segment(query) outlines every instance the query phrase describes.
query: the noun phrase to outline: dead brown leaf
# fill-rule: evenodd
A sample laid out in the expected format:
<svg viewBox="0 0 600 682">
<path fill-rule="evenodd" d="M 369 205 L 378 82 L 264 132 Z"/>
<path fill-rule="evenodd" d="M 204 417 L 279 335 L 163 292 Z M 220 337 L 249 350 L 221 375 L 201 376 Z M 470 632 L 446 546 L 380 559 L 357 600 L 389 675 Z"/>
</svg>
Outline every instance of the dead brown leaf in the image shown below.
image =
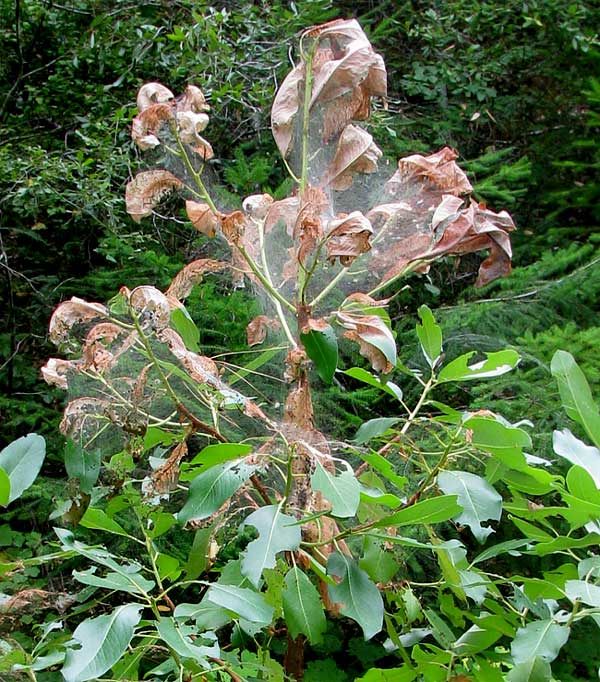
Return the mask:
<svg viewBox="0 0 600 682">
<path fill-rule="evenodd" d="M 210 259 L 198 259 L 185 266 L 174 278 L 165 293 L 166 297 L 172 297 L 179 301 L 187 298 L 195 285 L 202 281 L 204 275 L 208 273 L 213 273 L 222 271 L 228 267 L 227 263 Z"/>
<path fill-rule="evenodd" d="M 373 231 L 370 221 L 359 211 L 354 211 L 348 215 L 329 221 L 327 226 L 328 230 L 326 238 L 327 259 L 333 264 L 338 257 L 343 266 L 347 267 L 360 255 L 371 249 L 370 241 Z"/>
<path fill-rule="evenodd" d="M 248 324 L 246 329 L 248 345 L 250 347 L 263 343 L 266 337 L 267 331 L 270 329 L 275 331 L 280 328 L 279 320 L 270 318 L 264 315 L 260 315 L 256 317 Z"/>
<path fill-rule="evenodd" d="M 343 191 L 350 187 L 356 173 L 374 173 L 377 169 L 377 162 L 382 154 L 381 150 L 374 144 L 372 136 L 360 127 L 350 124 L 344 128 L 339 138 L 335 155 L 327 171 L 325 183 L 335 190 Z"/>
<path fill-rule="evenodd" d="M 125 194 L 126 204 L 126 210 L 135 222 L 140 222 L 142 218 L 151 215 L 154 208 L 163 197 L 175 189 L 183 187 L 183 182 L 166 170 L 151 170 L 138 173 L 127 185 Z"/>
</svg>

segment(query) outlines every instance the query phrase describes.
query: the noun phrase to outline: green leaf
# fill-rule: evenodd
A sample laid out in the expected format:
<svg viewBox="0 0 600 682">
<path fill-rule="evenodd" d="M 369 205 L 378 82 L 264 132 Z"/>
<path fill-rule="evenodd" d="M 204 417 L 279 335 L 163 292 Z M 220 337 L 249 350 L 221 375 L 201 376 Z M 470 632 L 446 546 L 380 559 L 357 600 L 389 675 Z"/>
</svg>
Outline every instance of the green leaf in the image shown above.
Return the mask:
<svg viewBox="0 0 600 682">
<path fill-rule="evenodd" d="M 305 635 L 311 644 L 317 644 L 321 642 L 326 628 L 326 620 L 322 603 L 318 591 L 306 574 L 294 564 L 285 577 L 285 586 L 282 593 L 284 617 L 291 636 L 295 639 L 301 634 Z"/>
<path fill-rule="evenodd" d="M 209 468 L 218 464 L 241 458 L 252 452 L 253 446 L 248 444 L 238 443 L 219 443 L 205 446 L 190 462 L 191 465 L 200 465 L 205 468 Z"/>
<path fill-rule="evenodd" d="M 483 629 L 477 625 L 473 625 L 456 640 L 452 647 L 456 654 L 461 657 L 466 656 L 471 656 L 475 654 L 486 650 L 492 646 L 502 635 L 502 633 L 494 630 Z"/>
<path fill-rule="evenodd" d="M 382 519 L 378 520 L 374 527 L 402 526 L 416 524 L 432 524 L 448 520 L 462 512 L 462 508 L 458 503 L 458 499 L 456 495 L 444 495 L 419 502 Z"/>
<path fill-rule="evenodd" d="M 248 479 L 255 470 L 255 466 L 242 463 L 235 461 L 215 466 L 197 475 L 193 480 L 190 486 L 188 498 L 184 506 L 177 515 L 180 523 L 184 524 L 192 520 L 201 520 L 209 517 L 219 509 L 225 501 L 231 497 Z"/>
<path fill-rule="evenodd" d="M 516 367 L 521 357 L 513 350 L 504 350 L 502 351 L 486 353 L 486 360 L 469 365 L 468 361 L 476 352 L 475 350 L 460 356 L 443 367 L 439 373 L 438 378 L 439 383 L 454 381 L 465 381 L 500 376 L 510 371 Z"/>
<path fill-rule="evenodd" d="M 254 526 L 258 530 L 259 536 L 249 544 L 243 553 L 242 568 L 242 573 L 249 578 L 252 584 L 258 588 L 264 568 L 275 568 L 277 553 L 283 551 L 292 551 L 298 549 L 301 541 L 301 528 L 296 523 L 296 519 L 281 512 L 281 505 L 270 505 L 261 507 L 248 516 L 242 524 Z"/>
<path fill-rule="evenodd" d="M 565 584 L 565 592 L 568 598 L 573 602 L 580 601 L 589 606 L 600 608 L 600 586 L 581 580 L 568 580 Z"/>
<path fill-rule="evenodd" d="M 373 374 L 362 368 L 354 367 L 347 370 L 344 370 L 343 373 L 355 379 L 380 390 L 402 401 L 403 395 L 402 390 L 395 383 L 388 381 L 387 382 Z"/>
<path fill-rule="evenodd" d="M 205 632 L 199 635 L 197 627 L 181 624 L 171 617 L 161 617 L 156 622 L 156 628 L 161 640 L 165 643 L 183 659 L 192 659 L 206 669 L 210 669 L 210 664 L 206 658 L 220 656 L 220 647 L 213 632 Z M 203 641 L 209 643 L 203 645 Z"/>
<path fill-rule="evenodd" d="M 195 580 L 209 567 L 209 550 L 212 539 L 213 529 L 212 525 L 207 528 L 198 529 L 195 533 L 193 543 L 188 555 L 187 563 L 184 570 L 186 580 Z"/>
<path fill-rule="evenodd" d="M 65 465 L 69 478 L 78 480 L 80 488 L 84 493 L 90 493 L 99 476 L 101 465 L 101 459 L 102 455 L 100 449 L 86 450 L 72 440 L 68 439 L 65 445 L 64 452 L 64 459 Z"/>
<path fill-rule="evenodd" d="M 433 369 L 442 354 L 442 333 L 441 329 L 436 323 L 432 312 L 428 306 L 422 304 L 418 311 L 422 324 L 416 324 L 416 332 L 419 339 L 422 350 L 429 364 Z"/>
<path fill-rule="evenodd" d="M 597 487 L 600 487 L 600 449 L 587 445 L 573 435 L 567 428 L 562 431 L 555 430 L 553 433 L 553 448 L 556 454 L 570 462 L 581 467 L 587 471 L 593 479 Z"/>
<path fill-rule="evenodd" d="M 361 626 L 366 641 L 382 630 L 384 609 L 382 597 L 376 585 L 371 582 L 367 574 L 361 569 L 353 558 L 339 552 L 334 552 L 329 557 L 327 563 L 327 573 L 340 581 L 335 585 L 328 585 L 328 593 L 332 601 L 340 605 L 340 613 L 354 620 Z"/>
<path fill-rule="evenodd" d="M 551 663 L 558 655 L 561 648 L 568 640 L 570 632 L 569 627 L 558 624 L 551 620 L 540 620 L 528 624 L 523 628 L 518 629 L 514 640 L 511 645 L 511 654 L 516 664 L 524 663 L 534 657 L 538 656 Z"/>
<path fill-rule="evenodd" d="M 464 427 L 472 431 L 472 444 L 481 449 L 490 453 L 512 468 L 520 470 L 527 470 L 528 465 L 522 450 L 532 446 L 531 439 L 528 433 L 522 429 L 506 425 L 495 419 L 484 417 L 471 417 L 464 423 Z"/>
<path fill-rule="evenodd" d="M 401 476 L 396 473 L 393 465 L 390 460 L 374 452 L 369 453 L 359 453 L 360 457 L 372 468 L 378 472 L 386 479 L 393 484 L 400 490 L 404 489 L 408 481 L 408 480 L 405 476 Z"/>
<path fill-rule="evenodd" d="M 328 325 L 321 330 L 312 329 L 307 333 L 301 333 L 300 338 L 308 356 L 313 362 L 320 378 L 327 384 L 331 384 L 338 364 L 338 345 L 335 333 L 332 326 Z"/>
<path fill-rule="evenodd" d="M 364 552 L 362 557 L 359 561 L 359 565 L 368 575 L 375 582 L 384 584 L 389 582 L 399 569 L 399 565 L 391 552 L 385 549 L 382 542 L 368 535 L 364 536 Z"/>
<path fill-rule="evenodd" d="M 0 452 L 0 467 L 8 476 L 10 482 L 9 503 L 19 498 L 34 482 L 40 470 L 45 457 L 46 449 L 45 438 L 36 434 L 30 434 L 12 442 Z"/>
<path fill-rule="evenodd" d="M 231 387 L 237 382 L 253 372 L 257 370 L 265 364 L 271 361 L 273 357 L 274 357 L 284 349 L 281 347 L 267 349 L 248 363 L 243 368 L 237 369 L 233 375 L 228 379 L 228 383 Z"/>
<path fill-rule="evenodd" d="M 340 518 L 348 518 L 354 516 L 360 502 L 360 485 L 349 465 L 344 471 L 337 475 L 333 474 L 325 469 L 321 463 L 317 460 L 314 472 L 311 477 L 311 486 L 317 491 L 321 492 L 324 497 L 332 506 L 330 514 Z"/>
<path fill-rule="evenodd" d="M 468 526 L 477 540 L 482 544 L 490 534 L 494 532 L 492 528 L 482 526 L 482 522 L 490 519 L 496 521 L 500 519 L 502 511 L 502 498 L 492 486 L 484 479 L 472 473 L 461 471 L 441 471 L 438 476 L 438 485 L 444 493 L 457 495 L 458 503 L 462 506 L 463 510 L 455 519 L 459 524 Z"/>
<path fill-rule="evenodd" d="M 398 668 L 388 669 L 372 668 L 367 671 L 364 676 L 355 679 L 355 682 L 413 682 L 417 674 L 417 671 L 407 665 Z"/>
<path fill-rule="evenodd" d="M 82 584 L 94 586 L 116 591 L 123 591 L 132 594 L 144 595 L 152 590 L 156 586 L 154 582 L 143 577 L 139 572 L 140 567 L 131 566 L 138 569 L 138 571 L 130 571 L 126 576 L 121 573 L 109 572 L 103 577 L 95 575 L 96 567 L 92 567 L 84 571 L 73 571 L 73 577 Z"/>
<path fill-rule="evenodd" d="M 0 469 L 0 505 L 5 506 L 9 503 L 10 495 L 10 480 L 8 474 L 2 469 Z"/>
<path fill-rule="evenodd" d="M 479 554 L 471 563 L 473 565 L 490 559 L 505 553 L 516 554 L 521 554 L 514 551 L 532 542 L 530 538 L 526 538 L 524 539 L 518 539 L 505 541 L 491 547 L 489 547 Z"/>
<path fill-rule="evenodd" d="M 552 675 L 551 668 L 549 662 L 539 656 L 535 656 L 524 661 L 516 665 L 508 674 L 506 678 L 506 682 L 550 682 Z"/>
<path fill-rule="evenodd" d="M 594 444 L 600 448 L 600 413 L 594 400 L 587 380 L 571 354 L 565 351 L 559 350 L 554 355 L 551 362 L 551 372 L 557 381 L 563 405 L 568 416 L 582 426 Z"/>
<path fill-rule="evenodd" d="M 250 622 L 258 624 L 262 626 L 270 624 L 273 616 L 274 611 L 273 607 L 267 604 L 262 595 L 250 589 L 225 584 L 213 583 L 210 586 L 206 594 L 206 600 L 211 602 L 225 609 Z"/>
<path fill-rule="evenodd" d="M 103 510 L 95 508 L 89 507 L 79 523 L 85 528 L 102 530 L 110 533 L 127 537 L 131 537 L 120 525 L 106 514 Z"/>
<path fill-rule="evenodd" d="M 133 636 L 135 627 L 140 621 L 142 605 L 137 604 L 128 604 L 117 607 L 112 613 L 83 621 L 75 630 L 72 638 L 82 645 L 79 649 L 67 648 L 65 664 L 61 671 L 66 682 L 81 682 L 99 678 L 115 664 L 126 650 Z"/>
<path fill-rule="evenodd" d="M 199 341 L 200 339 L 200 333 L 197 327 L 185 306 L 175 308 L 171 309 L 170 318 L 171 327 L 180 335 L 187 349 L 196 353 L 200 351 Z"/>
<path fill-rule="evenodd" d="M 360 426 L 353 440 L 356 444 L 361 445 L 366 443 L 372 439 L 381 436 L 400 420 L 399 418 L 375 418 L 364 423 Z"/>
</svg>

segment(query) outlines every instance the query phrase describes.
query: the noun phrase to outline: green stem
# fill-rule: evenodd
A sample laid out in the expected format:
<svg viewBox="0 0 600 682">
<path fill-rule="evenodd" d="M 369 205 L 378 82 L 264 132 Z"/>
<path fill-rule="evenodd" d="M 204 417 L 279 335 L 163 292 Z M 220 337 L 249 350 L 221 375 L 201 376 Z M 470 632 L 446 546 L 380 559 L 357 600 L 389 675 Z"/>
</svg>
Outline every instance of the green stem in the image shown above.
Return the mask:
<svg viewBox="0 0 600 682">
<path fill-rule="evenodd" d="M 307 188 L 309 164 L 309 151 L 308 147 L 309 139 L 310 107 L 310 103 L 312 92 L 312 63 L 316 47 L 316 40 L 311 47 L 305 59 L 305 85 L 303 109 L 302 134 L 302 163 L 300 181 L 300 195 L 302 196 Z"/>
<path fill-rule="evenodd" d="M 282 305 L 295 314 L 296 310 L 295 306 L 282 296 L 267 279 L 255 262 L 242 245 L 235 245 L 252 271 L 263 285 L 270 297 L 278 301 Z"/>
</svg>

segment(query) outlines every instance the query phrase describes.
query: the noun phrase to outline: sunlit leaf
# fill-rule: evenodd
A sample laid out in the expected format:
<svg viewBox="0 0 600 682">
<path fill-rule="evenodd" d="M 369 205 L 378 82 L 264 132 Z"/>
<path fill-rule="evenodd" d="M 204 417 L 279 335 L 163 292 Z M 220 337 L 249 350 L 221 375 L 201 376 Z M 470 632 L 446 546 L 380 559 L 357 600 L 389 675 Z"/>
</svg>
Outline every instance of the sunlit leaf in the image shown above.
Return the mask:
<svg viewBox="0 0 600 682">
<path fill-rule="evenodd" d="M 557 381 L 562 402 L 568 416 L 583 427 L 594 444 L 600 448 L 600 413 L 594 400 L 587 380 L 571 354 L 565 351 L 559 350 L 554 354 L 551 364 L 551 371 Z"/>
<path fill-rule="evenodd" d="M 335 517 L 346 518 L 354 516 L 360 502 L 360 485 L 351 468 L 345 468 L 339 475 L 329 471 L 317 460 L 314 472 L 311 477 L 311 482 L 313 489 L 320 491 L 326 500 L 332 504 L 331 513 Z"/>
<path fill-rule="evenodd" d="M 35 434 L 30 434 L 13 441 L 0 452 L 0 467 L 8 476 L 10 483 L 10 488 L 8 500 L 9 503 L 19 498 L 34 482 L 40 470 L 46 454 L 46 445 L 44 437 Z"/>
<path fill-rule="evenodd" d="M 274 568 L 276 563 L 276 556 L 278 552 L 295 550 L 299 547 L 301 540 L 301 530 L 294 517 L 282 513 L 280 505 L 267 505 L 259 508 L 245 519 L 244 524 L 255 527 L 259 533 L 258 538 L 249 543 L 243 553 L 242 566 L 242 573 L 249 578 L 254 586 L 258 588 L 264 568 Z"/>
<path fill-rule="evenodd" d="M 69 648 L 66 653 L 65 664 L 61 671 L 66 682 L 82 682 L 99 678 L 115 664 L 126 650 L 133 636 L 135 627 L 140 621 L 142 605 L 137 604 L 126 604 L 118 607 L 109 614 L 86 620 L 79 624 L 73 634 L 73 639 L 80 644 L 80 648 Z"/>
<path fill-rule="evenodd" d="M 262 625 L 267 625 L 271 623 L 274 611 L 273 607 L 269 606 L 262 595 L 248 588 L 241 588 L 236 586 L 213 583 L 209 588 L 206 595 L 207 600 L 221 607 L 250 622 Z"/>
<path fill-rule="evenodd" d="M 455 519 L 455 521 L 470 528 L 477 540 L 482 544 L 494 529 L 482 525 L 482 521 L 492 520 L 499 521 L 502 511 L 502 498 L 492 486 L 484 479 L 472 473 L 461 471 L 441 471 L 438 476 L 438 485 L 444 493 L 457 495 L 458 502 L 464 510 Z"/>
<path fill-rule="evenodd" d="M 103 510 L 91 507 L 88 508 L 80 521 L 80 525 L 87 528 L 101 530 L 114 534 L 129 537 L 129 534 L 113 519 L 106 514 Z"/>
<path fill-rule="evenodd" d="M 523 663 L 537 656 L 551 663 L 557 656 L 560 650 L 569 638 L 570 628 L 550 620 L 540 620 L 533 622 L 518 630 L 511 646 L 511 654 L 516 664 Z"/>
<path fill-rule="evenodd" d="M 463 509 L 458 503 L 458 499 L 456 495 L 445 495 L 418 502 L 391 515 L 378 520 L 374 527 L 402 526 L 416 524 L 430 524 L 437 523 L 448 520 L 461 513 Z"/>
<path fill-rule="evenodd" d="M 516 367 L 520 359 L 519 355 L 516 351 L 508 349 L 502 351 L 486 353 L 486 360 L 469 365 L 468 361 L 477 352 L 473 351 L 460 356 L 443 367 L 440 371 L 438 377 L 438 382 L 461 381 L 465 381 L 500 376 L 510 371 Z"/>
<path fill-rule="evenodd" d="M 506 678 L 506 682 L 550 682 L 552 675 L 551 667 L 548 661 L 539 656 L 534 656 L 516 665 L 508 674 Z"/>
<path fill-rule="evenodd" d="M 210 664 L 207 658 L 220 656 L 220 649 L 214 633 L 199 633 L 197 627 L 179 623 L 173 618 L 162 617 L 156 620 L 156 628 L 161 639 L 175 652 L 183 659 L 191 659 L 206 669 L 210 669 Z"/>
</svg>

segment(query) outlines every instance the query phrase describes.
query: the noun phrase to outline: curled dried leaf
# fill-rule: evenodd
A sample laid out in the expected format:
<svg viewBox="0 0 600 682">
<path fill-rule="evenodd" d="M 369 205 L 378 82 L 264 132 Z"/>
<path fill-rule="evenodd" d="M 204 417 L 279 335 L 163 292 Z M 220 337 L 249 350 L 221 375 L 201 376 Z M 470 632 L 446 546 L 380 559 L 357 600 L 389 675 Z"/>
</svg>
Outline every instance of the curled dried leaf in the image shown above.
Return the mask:
<svg viewBox="0 0 600 682">
<path fill-rule="evenodd" d="M 335 190 L 343 191 L 350 187 L 356 173 L 371 173 L 376 172 L 378 159 L 382 156 L 381 150 L 374 144 L 372 136 L 360 127 L 350 124 L 345 127 L 340 136 L 335 155 L 327 172 L 325 183 Z"/>
<path fill-rule="evenodd" d="M 110 411 L 110 405 L 109 401 L 99 398 L 86 396 L 78 398 L 69 402 L 64 411 L 59 427 L 60 432 L 66 436 L 80 434 L 83 438 L 90 430 L 94 432 L 97 428 L 99 420 L 104 421 Z"/>
<path fill-rule="evenodd" d="M 179 465 L 182 459 L 188 455 L 188 447 L 185 440 L 175 446 L 172 452 L 163 465 L 153 471 L 150 477 L 150 481 L 144 488 L 145 497 L 151 497 L 155 495 L 164 495 L 169 493 L 176 485 L 179 479 Z"/>
<path fill-rule="evenodd" d="M 50 385 L 55 386 L 64 390 L 68 390 L 68 373 L 72 371 L 78 371 L 79 363 L 75 361 L 70 361 L 54 358 L 50 358 L 41 369 L 43 379 Z"/>
<path fill-rule="evenodd" d="M 338 20 L 307 30 L 303 36 L 316 40 L 312 60 L 312 86 L 310 104 L 311 113 L 318 108 L 322 110 L 322 126 L 324 142 L 339 133 L 352 120 L 368 119 L 371 96 L 387 96 L 387 87 L 385 65 L 381 56 L 375 53 L 365 34 L 356 20 Z M 295 120 L 302 105 L 306 75 L 306 65 L 302 61 L 285 79 L 275 97 L 271 116 L 273 136 L 283 157 L 288 157 L 294 146 L 293 139 Z"/>
<path fill-rule="evenodd" d="M 211 238 L 215 237 L 216 230 L 220 223 L 220 218 L 212 210 L 208 204 L 189 200 L 186 200 L 186 212 L 189 219 L 192 223 L 195 229 Z"/>
<path fill-rule="evenodd" d="M 256 220 L 264 220 L 273 204 L 273 198 L 268 194 L 257 194 L 246 197 L 243 201 L 242 205 L 245 212 L 252 218 Z"/>
<path fill-rule="evenodd" d="M 167 297 L 155 287 L 144 285 L 132 290 L 129 298 L 129 302 L 133 311 L 137 314 L 142 327 L 146 327 L 160 331 L 169 325 L 171 308 Z"/>
<path fill-rule="evenodd" d="M 203 138 L 200 134 L 207 126 L 209 121 L 208 115 L 204 113 L 196 113 L 192 111 L 177 112 L 177 119 L 179 134 L 181 141 L 192 146 L 196 152 L 202 156 L 206 160 L 213 158 L 214 154 L 212 147 L 208 141 Z"/>
<path fill-rule="evenodd" d="M 223 234 L 230 245 L 235 246 L 243 245 L 243 239 L 247 223 L 246 218 L 240 210 L 221 216 L 221 226 Z"/>
<path fill-rule="evenodd" d="M 339 257 L 341 264 L 347 268 L 357 257 L 371 249 L 370 240 L 374 230 L 370 222 L 360 211 L 354 211 L 348 215 L 329 221 L 326 246 L 327 250 L 327 259 L 332 263 Z"/>
<path fill-rule="evenodd" d="M 49 337 L 52 342 L 56 344 L 67 340 L 71 329 L 74 325 L 100 318 L 108 317 L 108 309 L 103 305 L 99 303 L 90 303 L 73 296 L 70 300 L 62 303 L 55 309 L 49 323 Z"/>
<path fill-rule="evenodd" d="M 279 320 L 270 318 L 264 315 L 259 315 L 252 320 L 247 326 L 246 330 L 248 346 L 251 347 L 263 343 L 266 337 L 267 331 L 270 329 L 275 331 L 280 328 Z"/>
<path fill-rule="evenodd" d="M 344 332 L 345 337 L 359 344 L 359 351 L 362 356 L 368 359 L 375 371 L 386 374 L 393 370 L 396 362 L 396 349 L 393 334 L 382 318 L 376 315 L 359 315 L 338 311 L 336 315 L 339 323 L 348 331 Z"/>
<path fill-rule="evenodd" d="M 197 113 L 208 111 L 210 108 L 202 91 L 199 87 L 191 84 L 188 84 L 182 96 L 177 98 L 177 111 L 189 111 Z"/>
<path fill-rule="evenodd" d="M 166 170 L 151 170 L 138 173 L 126 186 L 126 210 L 135 222 L 140 222 L 142 218 L 151 215 L 154 208 L 164 196 L 173 190 L 183 187 L 183 182 Z"/>
<path fill-rule="evenodd" d="M 213 388 L 220 389 L 225 386 L 218 376 L 218 369 L 215 363 L 210 358 L 199 355 L 187 349 L 181 337 L 172 329 L 166 326 L 159 334 L 159 339 L 163 342 L 167 344 L 170 350 L 186 369 L 192 378 L 199 383 Z"/>
<path fill-rule="evenodd" d="M 297 218 L 293 230 L 293 238 L 298 242 L 297 257 L 298 262 L 304 264 L 308 255 L 313 252 L 323 236 L 323 220 L 329 208 L 329 200 L 321 188 L 309 186 L 303 194 Z"/>
<path fill-rule="evenodd" d="M 395 196 L 408 184 L 416 180 L 430 183 L 441 192 L 458 196 L 471 193 L 473 188 L 464 172 L 455 162 L 458 157 L 457 152 L 447 146 L 436 153 L 426 156 L 416 154 L 400 159 L 398 163 L 398 169 L 385 186 L 385 190 L 388 195 Z"/>
<path fill-rule="evenodd" d="M 173 118 L 174 114 L 171 104 L 155 104 L 141 111 L 132 121 L 132 138 L 142 150 L 153 148 L 160 144 L 159 135 L 159 130 L 163 123 Z"/>
<path fill-rule="evenodd" d="M 174 99 L 173 93 L 163 85 L 157 82 L 151 82 L 143 85 L 138 92 L 136 102 L 139 114 L 150 107 L 157 104 L 167 103 Z"/>
<path fill-rule="evenodd" d="M 226 263 L 210 259 L 198 259 L 185 266 L 175 277 L 165 293 L 167 297 L 172 297 L 179 301 L 189 296 L 193 287 L 200 282 L 205 274 L 223 271 L 224 269 L 228 267 Z"/>
</svg>

